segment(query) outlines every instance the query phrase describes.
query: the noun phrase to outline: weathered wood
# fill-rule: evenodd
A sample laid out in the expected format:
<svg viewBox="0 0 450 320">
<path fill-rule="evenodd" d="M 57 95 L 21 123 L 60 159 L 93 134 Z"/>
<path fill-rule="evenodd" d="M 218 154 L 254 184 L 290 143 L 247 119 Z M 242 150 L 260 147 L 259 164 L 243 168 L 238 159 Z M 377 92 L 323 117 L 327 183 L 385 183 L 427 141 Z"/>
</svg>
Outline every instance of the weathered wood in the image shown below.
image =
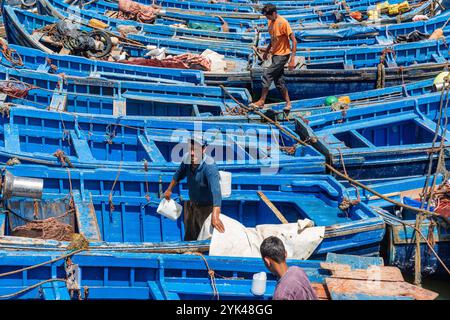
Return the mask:
<svg viewBox="0 0 450 320">
<path fill-rule="evenodd" d="M 124 99 L 114 99 L 113 102 L 113 115 L 116 116 L 125 116 L 126 114 L 126 100 Z"/>
<path fill-rule="evenodd" d="M 101 234 L 95 213 L 95 211 L 92 202 L 82 201 L 81 195 L 79 191 L 74 191 L 73 196 L 75 208 L 76 218 L 77 216 L 78 228 L 79 232 L 83 234 L 89 241 L 101 241 Z"/>
<path fill-rule="evenodd" d="M 387 194 L 382 194 L 386 197 L 391 197 L 400 196 L 401 198 L 406 197 L 415 198 L 420 196 L 420 192 L 422 191 L 421 187 L 420 189 L 408 190 L 396 192 L 389 193 Z M 377 200 L 381 198 L 378 196 L 373 195 L 369 197 L 369 200 Z"/>
<path fill-rule="evenodd" d="M 325 284 L 319 283 L 311 283 L 312 288 L 314 289 L 316 293 L 319 300 L 330 300 L 330 295 L 327 288 Z"/>
<path fill-rule="evenodd" d="M 326 283 L 329 293 L 357 295 L 360 294 L 370 297 L 386 297 L 393 296 L 397 297 L 402 296 L 407 296 L 412 297 L 416 300 L 434 300 L 439 295 L 432 291 L 404 282 L 369 281 L 365 280 L 342 279 L 332 278 L 327 278 Z"/>
<path fill-rule="evenodd" d="M 331 263 L 350 265 L 353 269 L 365 269 L 372 265 L 381 266 L 385 265 L 381 257 L 373 257 L 359 256 L 344 254 L 328 253 L 326 257 L 326 262 Z"/>
<path fill-rule="evenodd" d="M 68 99 L 67 98 L 67 92 L 66 90 L 63 92 L 54 92 L 49 106 L 49 110 L 58 111 L 66 111 L 67 103 Z"/>
<path fill-rule="evenodd" d="M 286 218 L 283 215 L 275 206 L 267 197 L 262 191 L 257 191 L 258 196 L 261 198 L 261 199 L 272 211 L 283 224 L 287 224 L 288 222 Z"/>
<path fill-rule="evenodd" d="M 4 142 L 5 150 L 12 153 L 19 154 L 20 154 L 21 150 L 20 145 L 20 138 L 18 126 L 15 124 L 5 124 L 4 127 Z"/>
<path fill-rule="evenodd" d="M 320 264 L 322 269 L 330 270 L 332 274 L 331 277 L 336 278 L 362 280 L 372 280 L 383 281 L 400 282 L 405 281 L 403 277 L 400 270 L 396 267 L 382 266 L 371 266 L 366 269 L 353 269 L 348 265 L 342 264 L 328 263 L 324 262 Z"/>
<path fill-rule="evenodd" d="M 414 298 L 409 296 L 371 296 L 366 294 L 362 294 L 360 293 L 354 294 L 340 293 L 332 292 L 330 295 L 331 300 L 414 300 Z"/>
</svg>

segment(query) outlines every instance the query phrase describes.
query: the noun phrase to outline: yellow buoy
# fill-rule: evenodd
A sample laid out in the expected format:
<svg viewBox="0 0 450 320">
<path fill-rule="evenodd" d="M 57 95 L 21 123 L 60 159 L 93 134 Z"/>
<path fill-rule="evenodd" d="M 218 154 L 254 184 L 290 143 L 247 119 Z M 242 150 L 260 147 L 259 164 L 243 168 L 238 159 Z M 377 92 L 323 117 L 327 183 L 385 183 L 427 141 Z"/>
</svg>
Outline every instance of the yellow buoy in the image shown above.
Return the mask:
<svg viewBox="0 0 450 320">
<path fill-rule="evenodd" d="M 108 27 L 109 26 L 105 23 L 99 20 L 92 18 L 94 19 L 89 20 L 88 26 L 89 24 L 89 26 L 101 29 L 104 29 Z"/>
<path fill-rule="evenodd" d="M 351 101 L 350 97 L 348 96 L 342 96 L 338 98 L 338 101 L 345 104 L 349 104 Z"/>
</svg>

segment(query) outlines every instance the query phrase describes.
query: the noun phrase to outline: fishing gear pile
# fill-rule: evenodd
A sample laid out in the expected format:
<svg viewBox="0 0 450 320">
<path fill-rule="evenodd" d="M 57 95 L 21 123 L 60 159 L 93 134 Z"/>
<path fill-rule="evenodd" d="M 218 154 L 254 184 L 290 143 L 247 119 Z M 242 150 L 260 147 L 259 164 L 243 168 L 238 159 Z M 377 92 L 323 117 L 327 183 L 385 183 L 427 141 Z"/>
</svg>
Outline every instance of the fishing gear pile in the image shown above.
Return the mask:
<svg viewBox="0 0 450 320">
<path fill-rule="evenodd" d="M 80 29 L 76 23 L 67 20 L 63 20 L 45 27 L 41 30 L 46 33 L 47 37 L 42 39 L 48 41 L 54 46 L 63 48 L 69 51 L 70 54 L 97 58 L 101 58 L 109 54 L 112 48 L 112 44 L 111 37 L 105 32 L 100 30 L 96 30 L 88 32 Z"/>
</svg>

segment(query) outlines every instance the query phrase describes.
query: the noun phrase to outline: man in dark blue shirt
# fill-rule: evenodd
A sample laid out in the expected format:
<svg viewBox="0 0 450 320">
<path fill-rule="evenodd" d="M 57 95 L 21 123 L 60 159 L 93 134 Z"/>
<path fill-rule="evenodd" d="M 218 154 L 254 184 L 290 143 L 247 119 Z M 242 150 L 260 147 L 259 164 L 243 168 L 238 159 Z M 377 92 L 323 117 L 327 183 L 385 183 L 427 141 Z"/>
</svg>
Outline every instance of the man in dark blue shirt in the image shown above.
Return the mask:
<svg viewBox="0 0 450 320">
<path fill-rule="evenodd" d="M 205 154 L 206 148 L 206 144 L 202 142 L 192 139 L 189 144 L 190 146 L 190 157 L 185 158 L 174 175 L 172 180 L 164 195 L 168 201 L 171 196 L 173 187 L 186 177 L 189 193 L 190 201 L 185 203 L 184 221 L 185 225 L 185 241 L 196 240 L 207 217 L 212 214 L 211 221 L 211 225 L 220 232 L 224 232 L 224 226 L 219 217 L 221 204 L 221 194 L 218 169 L 213 159 Z"/>
</svg>

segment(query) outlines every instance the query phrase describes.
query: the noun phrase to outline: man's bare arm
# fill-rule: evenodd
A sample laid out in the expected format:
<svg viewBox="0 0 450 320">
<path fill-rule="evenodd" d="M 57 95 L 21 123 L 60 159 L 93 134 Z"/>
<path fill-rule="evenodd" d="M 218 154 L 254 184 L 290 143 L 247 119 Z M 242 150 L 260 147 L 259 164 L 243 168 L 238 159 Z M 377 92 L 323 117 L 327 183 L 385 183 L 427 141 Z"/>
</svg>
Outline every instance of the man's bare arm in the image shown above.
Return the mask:
<svg viewBox="0 0 450 320">
<path fill-rule="evenodd" d="M 216 229 L 221 233 L 223 233 L 225 230 L 224 226 L 222 222 L 219 217 L 220 215 L 221 208 L 219 207 L 213 207 L 212 217 L 211 218 L 211 222 L 212 226 Z"/>
<path fill-rule="evenodd" d="M 292 43 L 291 46 L 291 56 L 290 61 L 288 66 L 289 68 L 289 70 L 293 70 L 295 67 L 295 58 L 296 54 L 297 42 L 296 38 L 293 32 L 292 32 L 289 37 Z"/>
<path fill-rule="evenodd" d="M 170 200 L 171 198 L 172 191 L 173 187 L 177 184 L 177 180 L 176 182 L 173 178 L 171 182 L 169 185 L 164 194 L 164 198 L 165 196 L 166 200 Z"/>
</svg>

